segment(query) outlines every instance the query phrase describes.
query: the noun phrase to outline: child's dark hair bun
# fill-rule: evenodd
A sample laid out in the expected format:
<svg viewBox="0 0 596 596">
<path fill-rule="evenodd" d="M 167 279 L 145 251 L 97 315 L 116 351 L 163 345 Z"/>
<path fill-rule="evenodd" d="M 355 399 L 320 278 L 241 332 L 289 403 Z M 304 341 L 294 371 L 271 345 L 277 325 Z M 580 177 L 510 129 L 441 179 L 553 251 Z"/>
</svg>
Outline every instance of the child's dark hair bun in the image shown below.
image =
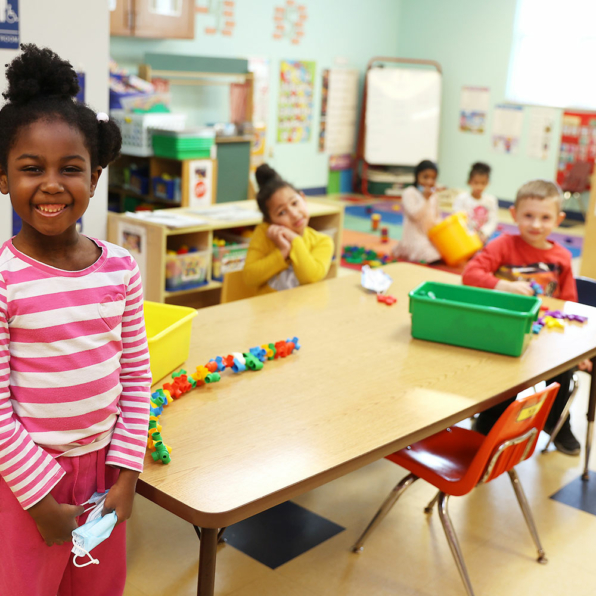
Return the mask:
<svg viewBox="0 0 596 596">
<path fill-rule="evenodd" d="M 67 61 L 62 59 L 50 49 L 37 47 L 33 44 L 21 44 L 22 53 L 18 56 L 7 66 L 6 75 L 9 84 L 8 89 L 3 95 L 5 99 L 14 104 L 24 104 L 35 98 L 42 96 L 67 97 L 73 98 L 79 93 L 79 85 L 77 75 L 71 64 Z"/>
<path fill-rule="evenodd" d="M 260 189 L 264 188 L 268 184 L 273 181 L 277 180 L 281 180 L 281 178 L 277 172 L 267 164 L 261 164 L 257 169 L 255 174 L 258 185 Z"/>
</svg>

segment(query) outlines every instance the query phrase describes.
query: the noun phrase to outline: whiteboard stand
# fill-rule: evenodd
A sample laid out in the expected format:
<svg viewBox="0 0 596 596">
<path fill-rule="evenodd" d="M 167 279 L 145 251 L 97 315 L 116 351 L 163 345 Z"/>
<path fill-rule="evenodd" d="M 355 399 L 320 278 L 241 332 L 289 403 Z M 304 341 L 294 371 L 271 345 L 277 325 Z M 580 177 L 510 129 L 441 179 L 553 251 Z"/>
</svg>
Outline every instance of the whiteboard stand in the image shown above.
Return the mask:
<svg viewBox="0 0 596 596">
<path fill-rule="evenodd" d="M 366 72 L 356 154 L 356 164 L 354 169 L 355 185 L 360 171 L 362 193 L 367 196 L 382 196 L 368 193 L 368 170 L 370 166 L 402 166 L 413 167 L 425 158 L 437 162 L 440 124 L 442 73 L 441 65 L 435 61 L 386 57 L 375 57 L 369 61 Z M 430 68 L 417 68 L 419 65 Z"/>
</svg>

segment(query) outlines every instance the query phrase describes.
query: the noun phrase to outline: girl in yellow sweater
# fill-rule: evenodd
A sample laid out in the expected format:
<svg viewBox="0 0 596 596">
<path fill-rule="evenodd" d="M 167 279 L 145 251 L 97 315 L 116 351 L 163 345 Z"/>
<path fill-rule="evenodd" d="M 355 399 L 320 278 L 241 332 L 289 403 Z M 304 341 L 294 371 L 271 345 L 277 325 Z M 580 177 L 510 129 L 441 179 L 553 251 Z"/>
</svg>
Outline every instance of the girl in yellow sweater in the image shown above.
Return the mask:
<svg viewBox="0 0 596 596">
<path fill-rule="evenodd" d="M 256 177 L 259 188 L 257 203 L 264 217 L 264 223 L 257 226 L 251 239 L 244 268 L 244 281 L 248 286 L 258 287 L 258 294 L 288 289 L 304 284 L 316 282 L 325 278 L 330 266 L 334 248 L 331 238 L 308 227 L 309 215 L 304 195 L 283 179 L 268 164 L 263 164 L 256 170 Z"/>
</svg>

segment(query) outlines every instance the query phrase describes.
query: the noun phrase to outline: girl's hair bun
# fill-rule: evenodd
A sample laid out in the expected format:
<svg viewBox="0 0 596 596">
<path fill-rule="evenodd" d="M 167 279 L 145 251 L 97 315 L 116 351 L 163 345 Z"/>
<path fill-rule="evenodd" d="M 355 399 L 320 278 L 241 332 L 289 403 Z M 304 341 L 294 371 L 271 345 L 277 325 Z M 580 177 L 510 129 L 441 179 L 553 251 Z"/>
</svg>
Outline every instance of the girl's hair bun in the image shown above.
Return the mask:
<svg viewBox="0 0 596 596">
<path fill-rule="evenodd" d="M 256 179 L 260 189 L 261 189 L 271 182 L 277 180 L 281 180 L 281 178 L 277 172 L 267 164 L 262 164 L 257 168 L 255 173 Z"/>
<path fill-rule="evenodd" d="M 80 89 L 76 72 L 68 61 L 61 59 L 58 55 L 48 48 L 40 48 L 33 44 L 21 44 L 22 53 L 18 56 L 7 66 L 6 75 L 9 84 L 8 89 L 3 95 L 5 99 L 14 104 L 24 104 L 37 97 L 48 96 L 71 98 L 75 97 Z"/>
</svg>

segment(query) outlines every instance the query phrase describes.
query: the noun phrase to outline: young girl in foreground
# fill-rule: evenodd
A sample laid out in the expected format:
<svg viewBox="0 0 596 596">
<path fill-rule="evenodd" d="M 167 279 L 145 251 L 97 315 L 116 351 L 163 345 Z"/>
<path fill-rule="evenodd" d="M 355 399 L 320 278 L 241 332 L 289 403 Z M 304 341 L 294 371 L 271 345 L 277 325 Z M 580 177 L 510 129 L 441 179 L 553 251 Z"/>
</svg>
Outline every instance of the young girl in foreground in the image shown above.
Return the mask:
<svg viewBox="0 0 596 596">
<path fill-rule="evenodd" d="M 308 227 L 309 215 L 304 195 L 279 176 L 272 168 L 265 164 L 257 169 L 256 174 L 259 190 L 257 197 L 257 203 L 264 217 L 264 223 L 257 226 L 251 240 L 244 268 L 244 280 L 247 285 L 258 287 L 258 294 L 288 289 L 304 284 L 320 281 L 327 275 L 331 263 L 334 247 L 331 238 Z"/>
<path fill-rule="evenodd" d="M 432 161 L 424 160 L 417 165 L 415 171 L 415 185 L 407 188 L 402 195 L 403 219 L 403 228 L 402 237 L 394 251 L 394 256 L 411 261 L 423 261 L 429 263 L 441 259 L 440 255 L 429 239 L 428 233 L 431 228 L 440 222 L 440 217 L 437 198 L 435 193 L 438 168 Z"/>
<path fill-rule="evenodd" d="M 130 517 L 137 478 L 142 469 L 146 444 L 151 378 L 144 324 L 141 279 L 134 259 L 120 247 L 78 234 L 76 222 L 86 211 L 103 169 L 118 155 L 122 140 L 117 125 L 74 99 L 79 89 L 75 70 L 51 51 L 28 44 L 7 69 L 9 87 L 4 96 L 8 101 L 0 111 L 0 192 L 10 195 L 12 206 L 23 222 L 21 231 L 0 248 L 0 526 L 5 547 L 0 562 L 0 594 L 26 596 L 115 596 L 123 594 L 126 567 L 125 520 Z M 78 569 L 73 563 L 71 532 L 86 521 L 83 506 L 94 493 L 109 490 L 102 514 L 115 511 L 119 523 L 109 538 L 92 550 L 99 563 Z"/>
</svg>

